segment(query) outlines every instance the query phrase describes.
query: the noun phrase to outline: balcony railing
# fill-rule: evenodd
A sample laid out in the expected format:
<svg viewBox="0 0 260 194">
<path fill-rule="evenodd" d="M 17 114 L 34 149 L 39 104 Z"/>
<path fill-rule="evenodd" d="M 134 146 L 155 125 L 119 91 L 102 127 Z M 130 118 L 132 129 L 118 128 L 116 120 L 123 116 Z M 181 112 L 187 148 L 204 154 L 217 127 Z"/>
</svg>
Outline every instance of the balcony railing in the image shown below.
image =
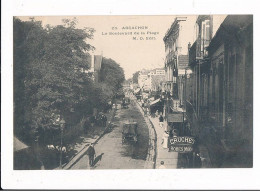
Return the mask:
<svg viewBox="0 0 260 194">
<path fill-rule="evenodd" d="M 196 61 L 196 60 L 206 58 L 208 55 L 207 47 L 209 44 L 210 40 L 203 39 L 202 40 L 199 36 L 192 46 L 189 51 L 189 65 L 190 65 Z"/>
<path fill-rule="evenodd" d="M 175 60 L 173 59 L 175 59 L 177 54 L 176 51 L 171 51 L 171 53 L 170 51 L 166 57 L 166 64 L 167 64 L 171 62 Z"/>
<path fill-rule="evenodd" d="M 177 83 L 176 83 L 172 81 L 166 81 L 168 82 L 164 82 L 162 85 L 162 92 L 166 93 L 165 94 L 165 97 L 173 97 L 173 99 L 178 99 L 178 87 Z"/>
</svg>

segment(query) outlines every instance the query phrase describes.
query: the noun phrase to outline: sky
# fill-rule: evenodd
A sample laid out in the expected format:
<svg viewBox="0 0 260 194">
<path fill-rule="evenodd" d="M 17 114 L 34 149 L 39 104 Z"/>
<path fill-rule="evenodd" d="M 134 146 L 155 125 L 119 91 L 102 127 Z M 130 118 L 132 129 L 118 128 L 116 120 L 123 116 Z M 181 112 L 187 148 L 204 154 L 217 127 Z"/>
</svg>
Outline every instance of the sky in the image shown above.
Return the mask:
<svg viewBox="0 0 260 194">
<path fill-rule="evenodd" d="M 114 59 L 124 69 L 125 73 L 126 79 L 130 78 L 137 71 L 144 69 L 164 68 L 164 64 L 165 52 L 163 38 L 165 34 L 173 22 L 176 16 L 170 15 L 172 16 L 52 16 L 34 17 L 36 21 L 41 21 L 44 26 L 48 24 L 53 25 L 62 24 L 62 19 L 71 19 L 75 17 L 78 21 L 77 28 L 91 27 L 95 29 L 94 38 L 88 42 L 96 48 L 93 54 L 102 54 L 104 57 Z M 109 32 L 116 33 L 126 32 L 128 35 L 110 35 Z M 197 16 L 188 16 L 192 19 L 191 25 L 194 26 L 194 22 Z M 134 27 L 145 28 L 143 29 L 125 29 L 130 27 Z M 18 17 L 23 20 L 28 20 L 30 17 Z M 148 36 L 151 40 L 146 40 Z M 129 35 L 130 31 L 133 35 Z M 136 36 L 136 40 L 132 39 Z M 140 33 L 136 35 L 133 33 Z M 146 34 L 141 34 L 141 32 Z M 145 39 L 141 40 L 141 38 Z"/>
</svg>

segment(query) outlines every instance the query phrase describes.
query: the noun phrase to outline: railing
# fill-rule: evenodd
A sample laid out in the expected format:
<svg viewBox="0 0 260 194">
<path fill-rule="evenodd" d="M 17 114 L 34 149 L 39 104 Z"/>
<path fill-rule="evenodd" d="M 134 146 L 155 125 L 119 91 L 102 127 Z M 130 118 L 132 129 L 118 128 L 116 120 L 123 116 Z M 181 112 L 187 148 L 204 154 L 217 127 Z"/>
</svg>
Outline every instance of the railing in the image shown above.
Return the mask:
<svg viewBox="0 0 260 194">
<path fill-rule="evenodd" d="M 171 51 L 171 53 L 170 51 L 166 57 L 166 64 L 171 62 L 175 60 L 174 59 L 176 56 L 176 52 L 175 51 Z"/>
<path fill-rule="evenodd" d="M 198 59 L 202 59 L 208 56 L 208 51 L 206 49 L 209 44 L 210 40 L 205 39 L 201 39 L 199 36 L 196 41 L 193 44 L 189 51 L 189 65 L 190 65 L 196 61 Z M 202 47 L 204 48 L 201 48 Z"/>
<path fill-rule="evenodd" d="M 173 87 L 173 81 L 168 81 L 166 82 L 165 83 L 165 91 L 169 93 L 172 93 Z"/>
<path fill-rule="evenodd" d="M 163 91 L 165 98 L 164 96 L 165 100 L 167 97 L 173 97 L 173 99 L 178 99 L 178 87 L 177 83 L 176 83 L 172 81 L 166 81 L 168 82 L 164 82 L 162 86 L 163 86 L 162 93 Z"/>
</svg>

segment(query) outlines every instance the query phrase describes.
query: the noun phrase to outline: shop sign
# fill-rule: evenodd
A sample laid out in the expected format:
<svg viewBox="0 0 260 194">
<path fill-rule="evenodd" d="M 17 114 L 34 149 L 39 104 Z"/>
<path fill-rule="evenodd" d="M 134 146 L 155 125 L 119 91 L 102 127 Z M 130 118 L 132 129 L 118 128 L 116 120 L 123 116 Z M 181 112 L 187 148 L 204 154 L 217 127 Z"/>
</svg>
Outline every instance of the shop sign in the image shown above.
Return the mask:
<svg viewBox="0 0 260 194">
<path fill-rule="evenodd" d="M 181 112 L 178 112 L 174 113 L 169 113 L 168 116 L 168 122 L 183 122 L 183 115 L 185 115 Z"/>
<path fill-rule="evenodd" d="M 185 153 L 194 151 L 193 150 L 193 146 L 195 142 L 195 141 L 194 137 L 184 136 L 176 136 L 172 138 L 169 141 L 169 143 L 171 147 L 171 151 L 176 152 Z"/>
</svg>

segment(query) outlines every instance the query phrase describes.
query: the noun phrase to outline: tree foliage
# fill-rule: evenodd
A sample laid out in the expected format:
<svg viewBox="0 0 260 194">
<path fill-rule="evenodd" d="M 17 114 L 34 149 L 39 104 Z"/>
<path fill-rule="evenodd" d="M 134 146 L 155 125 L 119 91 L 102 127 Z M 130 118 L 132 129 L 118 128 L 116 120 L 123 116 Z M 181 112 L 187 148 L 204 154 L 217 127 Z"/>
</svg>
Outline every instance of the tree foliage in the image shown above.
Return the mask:
<svg viewBox="0 0 260 194">
<path fill-rule="evenodd" d="M 140 71 L 138 71 L 134 73 L 133 76 L 133 83 L 136 83 L 137 85 L 138 81 L 138 76 Z"/>
<path fill-rule="evenodd" d="M 118 63 L 111 59 L 103 58 L 102 61 L 101 69 L 100 74 L 100 78 L 101 82 L 104 82 L 108 84 L 111 88 L 113 92 L 116 92 L 122 85 L 125 79 L 124 71 L 123 70 Z"/>
<path fill-rule="evenodd" d="M 103 92 L 103 101 L 108 101 L 112 100 L 113 97 L 121 91 L 122 85 L 122 84 L 125 80 L 124 70 L 122 69 L 118 63 L 111 59 L 103 58 L 102 61 L 100 73 L 100 82 L 101 82 L 100 86 Z"/>
<path fill-rule="evenodd" d="M 92 77 L 87 71 L 90 67 L 91 63 L 89 52 L 95 48 L 88 43 L 88 40 L 93 38 L 95 30 L 92 28 L 76 29 L 77 19 L 72 20 L 64 19 L 62 25 L 42 27 L 41 22 L 35 21 L 32 17 L 31 21 L 22 21 L 17 18 L 14 18 L 14 94 L 14 134 L 27 143 L 31 144 L 34 140 L 35 136 L 39 136 L 41 142 L 45 144 L 52 143 L 54 139 L 59 140 L 60 129 L 59 122 L 62 117 L 66 122 L 67 128 L 72 128 L 78 124 L 84 116 L 91 114 L 94 108 L 101 110 L 107 109 L 108 104 L 112 101 L 119 90 L 124 80 L 124 71 L 114 60 L 103 58 L 100 74 L 100 83 L 93 82 Z"/>
<path fill-rule="evenodd" d="M 92 82 L 85 72 L 90 66 L 87 52 L 94 48 L 85 41 L 93 37 L 94 29 L 89 28 L 83 29 L 76 29 L 75 24 L 76 20 L 65 20 L 63 25 L 42 27 L 42 23 L 34 21 L 23 22 L 14 17 L 14 97 L 15 109 L 14 113 L 15 119 L 15 133 L 23 137 L 25 141 L 31 138 L 28 134 L 36 130 L 48 130 L 55 129 L 55 121 L 58 115 L 68 119 L 79 107 L 87 107 L 91 97 L 90 92 L 94 87 Z"/>
</svg>

